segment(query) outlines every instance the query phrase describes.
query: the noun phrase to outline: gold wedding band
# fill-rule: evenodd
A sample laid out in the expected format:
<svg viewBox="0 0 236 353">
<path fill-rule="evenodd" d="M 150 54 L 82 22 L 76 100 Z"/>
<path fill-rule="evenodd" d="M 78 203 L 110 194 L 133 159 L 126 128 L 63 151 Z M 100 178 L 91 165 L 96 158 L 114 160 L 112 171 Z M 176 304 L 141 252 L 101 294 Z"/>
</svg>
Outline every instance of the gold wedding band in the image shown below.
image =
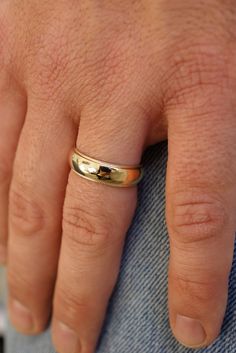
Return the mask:
<svg viewBox="0 0 236 353">
<path fill-rule="evenodd" d="M 92 181 L 108 185 L 115 187 L 130 187 L 135 185 L 142 179 L 143 173 L 143 169 L 141 165 L 129 166 L 112 164 L 91 158 L 92 157 L 87 156 L 76 149 L 74 149 L 71 154 L 70 162 L 72 170 L 77 174 L 82 177 Z"/>
</svg>

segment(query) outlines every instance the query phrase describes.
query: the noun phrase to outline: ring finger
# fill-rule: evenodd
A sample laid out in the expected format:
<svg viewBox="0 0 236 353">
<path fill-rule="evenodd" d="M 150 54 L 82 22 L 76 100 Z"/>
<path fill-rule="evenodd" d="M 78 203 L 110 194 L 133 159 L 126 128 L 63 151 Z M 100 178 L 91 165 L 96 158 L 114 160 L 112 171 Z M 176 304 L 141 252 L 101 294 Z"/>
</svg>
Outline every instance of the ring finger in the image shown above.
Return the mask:
<svg viewBox="0 0 236 353">
<path fill-rule="evenodd" d="M 108 301 L 116 281 L 125 235 L 130 224 L 136 205 L 136 188 L 113 188 L 99 183 L 95 183 L 81 178 L 72 172 L 68 184 L 64 209 L 62 246 L 54 304 L 53 337 L 57 351 L 61 353 L 90 353 L 94 350 L 103 320 Z M 108 111 L 99 112 L 99 117 L 96 121 L 95 115 L 83 111 L 77 143 L 78 149 L 88 155 L 98 159 L 119 164 L 133 165 L 139 163 L 147 130 L 145 118 L 136 112 L 120 112 L 115 107 Z M 137 126 L 124 126 L 128 122 L 121 123 L 122 116 L 135 115 Z M 110 129 L 114 129 L 111 119 L 115 125 L 117 121 L 121 126 L 112 133 Z M 104 119 L 102 125 L 100 118 Z M 137 131 L 143 131 L 139 135 Z"/>
</svg>

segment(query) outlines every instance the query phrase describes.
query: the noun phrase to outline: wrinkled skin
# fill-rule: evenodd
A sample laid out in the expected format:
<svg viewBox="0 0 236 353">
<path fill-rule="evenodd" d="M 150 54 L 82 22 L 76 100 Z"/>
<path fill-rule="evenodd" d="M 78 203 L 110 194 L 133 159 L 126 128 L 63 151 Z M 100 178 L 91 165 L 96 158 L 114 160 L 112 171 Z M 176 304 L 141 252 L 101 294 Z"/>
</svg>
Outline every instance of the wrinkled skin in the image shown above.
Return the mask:
<svg viewBox="0 0 236 353">
<path fill-rule="evenodd" d="M 9 312 L 12 323 L 18 331 L 28 334 L 36 334 L 44 330 L 52 311 L 52 337 L 58 353 L 93 353 L 100 333 L 108 301 L 117 278 L 125 235 L 132 219 L 136 205 L 136 188 L 117 189 L 84 180 L 69 170 L 68 159 L 71 148 L 75 145 L 83 152 L 97 159 L 120 164 L 135 164 L 139 162 L 145 147 L 168 138 L 169 149 L 166 188 L 166 217 L 170 240 L 169 291 L 169 308 L 170 324 L 175 337 L 186 346 L 199 347 L 210 344 L 219 334 L 226 307 L 228 279 L 232 261 L 236 222 L 236 98 L 236 0 L 210 0 L 206 1 L 180 0 L 119 0 L 42 1 L 28 0 L 1 0 L 0 6 L 0 223 L 1 261 L 8 264 Z"/>
</svg>

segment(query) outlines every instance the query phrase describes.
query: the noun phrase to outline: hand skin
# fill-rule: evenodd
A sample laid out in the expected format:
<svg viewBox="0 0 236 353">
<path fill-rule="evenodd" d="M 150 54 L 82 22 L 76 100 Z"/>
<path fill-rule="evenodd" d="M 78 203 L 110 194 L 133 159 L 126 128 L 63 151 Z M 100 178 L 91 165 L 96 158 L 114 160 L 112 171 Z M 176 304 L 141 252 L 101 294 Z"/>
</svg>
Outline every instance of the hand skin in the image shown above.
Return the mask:
<svg viewBox="0 0 236 353">
<path fill-rule="evenodd" d="M 137 164 L 147 146 L 168 138 L 169 151 L 166 186 L 166 217 L 170 240 L 169 289 L 169 312 L 171 329 L 177 340 L 188 347 L 201 347 L 211 344 L 219 334 L 226 307 L 228 278 L 232 262 L 236 223 L 236 116 L 236 12 L 235 1 L 147 0 L 128 1 L 120 0 L 41 1 L 3 0 L 0 4 L 0 202 L 1 259 L 8 265 L 9 311 L 11 320 L 18 331 L 28 334 L 37 334 L 45 329 L 52 311 L 52 337 L 58 353 L 93 353 L 99 336 L 109 298 L 117 278 L 125 235 L 132 219 L 136 205 L 136 188 L 116 189 L 87 181 L 71 173 L 68 166 L 68 155 L 74 144 L 83 152 L 95 158 L 119 164 Z"/>
</svg>

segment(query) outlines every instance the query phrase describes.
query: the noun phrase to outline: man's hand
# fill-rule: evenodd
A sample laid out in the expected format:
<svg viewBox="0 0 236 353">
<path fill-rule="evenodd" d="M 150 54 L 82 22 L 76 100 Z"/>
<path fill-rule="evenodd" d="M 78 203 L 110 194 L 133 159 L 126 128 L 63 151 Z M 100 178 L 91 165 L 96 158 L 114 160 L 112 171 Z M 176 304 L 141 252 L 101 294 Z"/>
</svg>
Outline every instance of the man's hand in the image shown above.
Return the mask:
<svg viewBox="0 0 236 353">
<path fill-rule="evenodd" d="M 92 353 L 95 348 L 111 293 L 116 282 L 124 239 L 136 206 L 136 188 L 117 189 L 87 181 L 68 171 L 68 155 L 74 144 L 85 154 L 104 161 L 121 164 L 138 164 L 146 146 L 168 138 L 169 150 L 166 195 L 166 212 L 171 250 L 169 273 L 169 302 L 170 324 L 177 339 L 187 346 L 198 347 L 210 344 L 219 334 L 226 307 L 228 278 L 232 260 L 236 215 L 236 14 L 235 0 L 188 1 L 184 0 L 106 1 L 85 0 L 77 1 L 42 1 L 2 0 L 0 4 L 0 223 L 1 260 L 5 261 L 8 246 L 9 309 L 11 320 L 19 331 L 28 334 L 36 334 L 45 329 L 53 306 L 52 332 L 55 345 L 59 353 Z"/>
</svg>

